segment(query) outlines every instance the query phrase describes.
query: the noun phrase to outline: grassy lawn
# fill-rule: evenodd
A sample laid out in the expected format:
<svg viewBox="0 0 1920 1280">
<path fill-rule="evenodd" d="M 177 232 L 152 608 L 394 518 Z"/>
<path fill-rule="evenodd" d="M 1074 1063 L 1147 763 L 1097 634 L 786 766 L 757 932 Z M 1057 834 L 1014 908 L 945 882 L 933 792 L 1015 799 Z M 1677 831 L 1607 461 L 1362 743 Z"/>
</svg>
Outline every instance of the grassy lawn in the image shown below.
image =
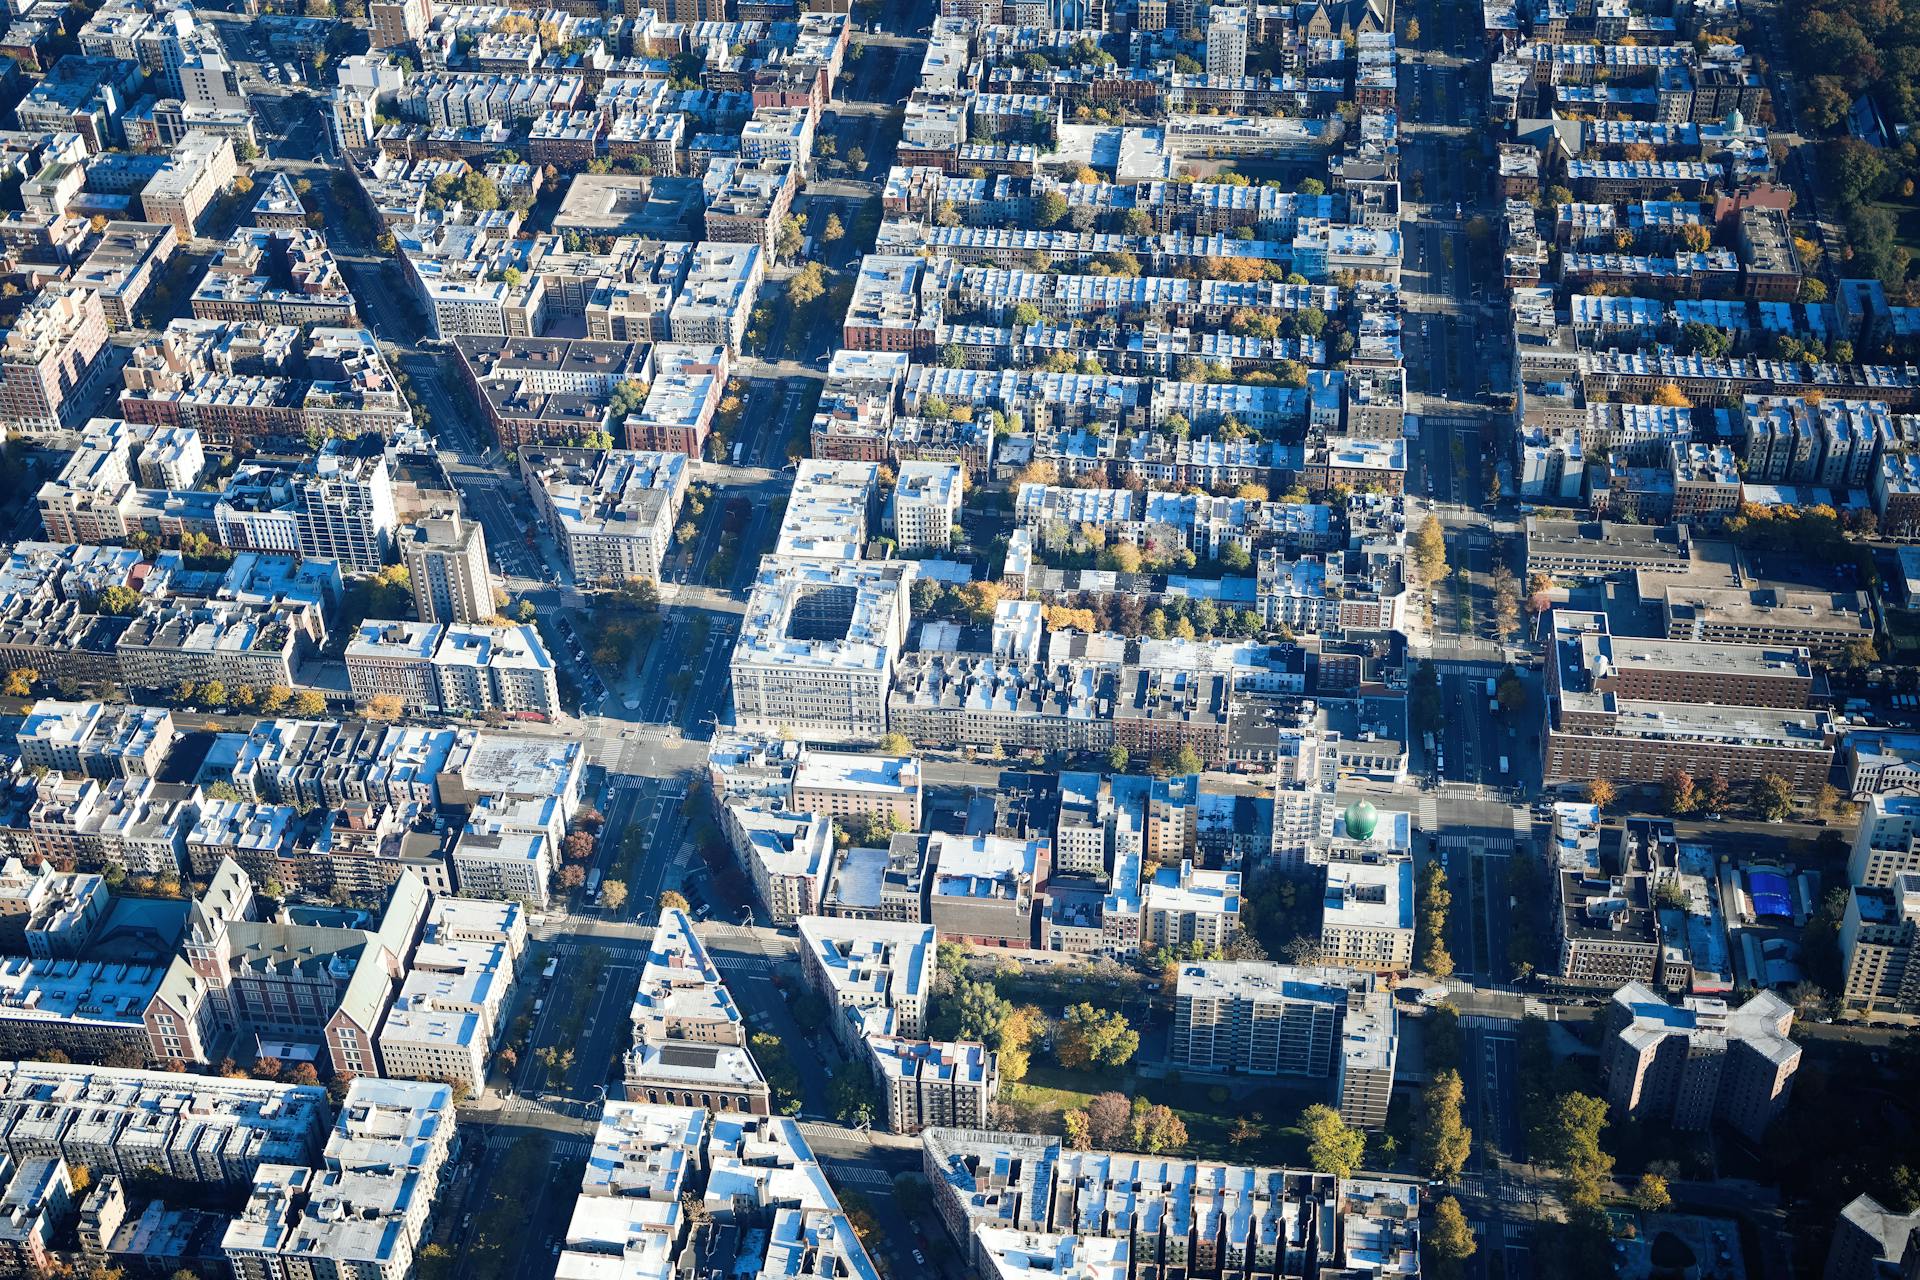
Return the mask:
<svg viewBox="0 0 1920 1280">
<path fill-rule="evenodd" d="M 1884 611 L 1884 618 L 1890 645 L 1895 655 L 1920 653 L 1920 611 L 1889 608 Z"/>
<path fill-rule="evenodd" d="M 1920 204 L 1908 203 L 1897 201 L 1880 201 L 1876 206 L 1889 212 L 1897 220 L 1896 243 L 1920 255 Z"/>
<path fill-rule="evenodd" d="M 1006 1095 L 1015 1108 L 1047 1130 L 1059 1132 L 1061 1113 L 1084 1107 L 1098 1092 L 1115 1091 L 1172 1107 L 1187 1128 L 1190 1141 L 1179 1154 L 1200 1158 L 1300 1165 L 1305 1161 L 1305 1138 L 1294 1122 L 1308 1104 L 1326 1100 L 1324 1088 L 1308 1085 L 1297 1087 L 1274 1085 L 1219 1102 L 1208 1088 L 1177 1079 L 1142 1077 L 1130 1072 L 1072 1071 L 1049 1065 L 1034 1064 L 1024 1082 L 1007 1088 Z M 1257 1141 L 1238 1148 L 1228 1138 L 1236 1119 L 1248 1114 L 1264 1127 Z"/>
</svg>

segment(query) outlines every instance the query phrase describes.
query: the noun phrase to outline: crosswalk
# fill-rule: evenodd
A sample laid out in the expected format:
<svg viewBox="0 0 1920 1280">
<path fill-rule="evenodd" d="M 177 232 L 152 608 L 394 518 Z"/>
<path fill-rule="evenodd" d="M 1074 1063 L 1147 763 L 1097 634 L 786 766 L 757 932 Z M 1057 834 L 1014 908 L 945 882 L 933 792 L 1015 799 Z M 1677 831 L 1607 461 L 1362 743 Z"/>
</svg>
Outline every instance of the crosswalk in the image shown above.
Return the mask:
<svg viewBox="0 0 1920 1280">
<path fill-rule="evenodd" d="M 527 1129 L 488 1125 L 469 1128 L 467 1132 L 480 1131 L 482 1144 L 491 1152 L 508 1150 L 530 1135 Z M 592 1150 L 591 1138 L 555 1135 L 551 1137 L 550 1159 L 554 1162 L 573 1159 L 584 1159 Z"/>
<path fill-rule="evenodd" d="M 1432 794 L 1424 794 L 1419 797 L 1417 817 L 1417 825 L 1424 831 L 1435 831 L 1439 828 L 1438 811 L 1438 797 Z"/>
<path fill-rule="evenodd" d="M 832 1182 L 870 1188 L 889 1188 L 892 1184 L 892 1178 L 882 1170 L 868 1166 L 832 1160 L 823 1160 L 822 1165 Z"/>
</svg>

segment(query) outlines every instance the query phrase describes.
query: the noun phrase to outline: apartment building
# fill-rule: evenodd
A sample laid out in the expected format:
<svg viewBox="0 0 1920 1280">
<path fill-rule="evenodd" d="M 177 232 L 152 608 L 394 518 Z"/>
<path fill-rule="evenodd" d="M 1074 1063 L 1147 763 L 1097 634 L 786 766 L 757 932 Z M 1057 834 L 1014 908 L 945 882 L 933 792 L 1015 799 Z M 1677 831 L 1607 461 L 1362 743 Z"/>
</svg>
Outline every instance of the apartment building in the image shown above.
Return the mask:
<svg viewBox="0 0 1920 1280">
<path fill-rule="evenodd" d="M 525 942 L 525 917 L 517 903 L 482 902 L 440 897 L 429 908 L 421 941 L 410 956 L 407 971 L 379 1034 L 380 1056 L 386 1076 L 458 1084 L 476 1096 L 484 1089 L 491 1050 L 503 1030 L 515 974 L 515 961 Z"/>
<path fill-rule="evenodd" d="M 183 1076 L 179 1073 L 12 1060 L 0 1065 L 0 1149 L 13 1161 L 56 1155 L 72 1166 L 88 1168 L 95 1177 L 139 1178 L 151 1167 L 178 1181 L 237 1189 L 248 1186 L 261 1164 L 307 1164 L 319 1157 L 331 1120 L 325 1088 L 213 1076 Z"/>
<path fill-rule="evenodd" d="M 223 546 L 335 560 L 353 570 L 371 573 L 383 566 L 397 530 L 391 466 L 381 437 L 371 436 L 348 440 L 335 437 L 324 442 L 316 454 L 291 470 L 250 464 L 239 469 L 225 485 L 213 510 L 215 529 Z"/>
<path fill-rule="evenodd" d="M 867 1049 L 886 1104 L 887 1128 L 897 1134 L 915 1134 L 935 1125 L 974 1130 L 988 1124 L 998 1087 L 997 1055 L 978 1042 L 943 1042 L 908 1039 L 900 1036 L 877 1036 L 867 1039 Z"/>
<path fill-rule="evenodd" d="M 1674 651 L 1630 643 L 1635 673 L 1624 688 L 1616 687 L 1616 645 L 1604 615 L 1558 609 L 1551 614 L 1546 713 L 1542 737 L 1544 777 L 1548 785 L 1596 778 L 1663 779 L 1684 768 L 1698 781 L 1710 776 L 1735 789 L 1766 773 L 1777 774 L 1798 790 L 1810 790 L 1826 780 L 1832 761 L 1836 735 L 1825 712 L 1777 705 L 1798 682 L 1802 656 L 1749 649 L 1714 654 L 1703 648 Z M 1773 697 L 1776 705 L 1750 706 L 1713 702 L 1717 688 Z M 1631 690 L 1672 695 L 1666 698 L 1636 697 Z"/>
<path fill-rule="evenodd" d="M 1870 796 L 1861 806 L 1859 823 L 1850 851 L 1847 870 L 1850 884 L 1881 888 L 1893 885 L 1901 875 L 1920 872 L 1920 847 L 1916 847 L 1916 838 L 1920 838 L 1920 795 L 1887 794 Z"/>
<path fill-rule="evenodd" d="M 667 317 L 672 342 L 680 344 L 723 347 L 730 356 L 739 354 L 757 294 L 765 275 L 765 258 L 771 254 L 771 239 L 765 243 L 720 243 L 717 237 L 697 244 L 685 279 Z"/>
<path fill-rule="evenodd" d="M 1221 951 L 1239 927 L 1241 872 L 1199 868 L 1185 858 L 1176 866 L 1161 866 L 1142 888 L 1142 920 L 1140 948 L 1148 952 L 1164 948 L 1177 953 L 1195 945 L 1209 951 Z"/>
<path fill-rule="evenodd" d="M 599 1270 L 612 1258 L 628 1276 L 659 1280 L 712 1254 L 708 1245 L 724 1240 L 732 1271 L 743 1280 L 777 1280 L 782 1276 L 870 1280 L 877 1274 L 795 1119 L 742 1114 L 710 1107 L 611 1102 L 601 1116 L 557 1268 L 563 1276 Z M 703 1226 L 689 1230 L 685 1219 L 696 1215 Z"/>
<path fill-rule="evenodd" d="M 428 906 L 428 893 L 417 877 L 403 876 L 396 884 L 376 928 L 370 930 L 287 924 L 262 920 L 250 876 L 229 857 L 216 868 L 207 890 L 196 899 L 179 952 L 143 1008 L 148 1053 L 159 1061 L 206 1062 L 234 1035 L 249 1035 L 309 1046 L 327 1070 L 369 1075 L 378 1071 L 376 1034 L 391 1000 L 393 981 L 403 967 Z"/>
<path fill-rule="evenodd" d="M 942 936 L 979 945 L 1019 948 L 1034 947 L 1039 898 L 1051 874 L 1052 839 L 1012 839 L 993 835 L 961 836 L 937 831 L 929 837 L 932 879 L 929 891 L 930 918 Z"/>
<path fill-rule="evenodd" d="M 922 821 L 922 787 L 920 762 L 914 758 L 810 750 L 802 747 L 792 770 L 786 805 L 795 812 L 822 814 L 843 827 L 855 819 L 885 819 L 901 831 L 918 832 Z"/>
<path fill-rule="evenodd" d="M 108 335 L 108 323 L 99 296 L 91 290 L 49 286 L 31 300 L 0 339 L 0 417 L 14 430 L 30 433 L 72 428 L 90 416 L 100 392 L 105 365 L 102 359 Z"/>
<path fill-rule="evenodd" d="M 51 1249 L 57 1233 L 73 1210 L 76 1193 L 70 1170 L 62 1157 L 35 1156 L 7 1166 L 4 1192 L 0 1194 L 0 1267 L 16 1274 L 45 1274 L 55 1260 Z"/>
<path fill-rule="evenodd" d="M 559 713 L 558 686 L 552 660 L 532 623 L 506 626 L 450 624 L 368 619 L 344 651 L 350 688 L 363 701 L 382 694 L 399 695 L 409 707 L 473 714 L 492 710 L 552 719 Z"/>
<path fill-rule="evenodd" d="M 1920 1243 L 1914 1236 L 1920 1229 L 1920 1212 L 1898 1213 L 1886 1207 L 1869 1194 L 1858 1195 L 1843 1208 L 1838 1216 L 1823 1275 L 1824 1280 L 1877 1280 L 1911 1270 L 1920 1260 Z"/>
<path fill-rule="evenodd" d="M 479 521 L 463 519 L 457 511 L 405 527 L 399 537 L 402 562 L 408 569 L 417 614 L 424 623 L 482 624 L 496 612 L 483 526 Z"/>
<path fill-rule="evenodd" d="M 359 324 L 356 302 L 320 231 L 301 225 L 290 227 L 239 227 L 232 233 L 194 288 L 190 306 L 196 319 L 346 327 Z"/>
<path fill-rule="evenodd" d="M 431 663 L 446 630 L 439 622 L 364 620 L 343 653 L 350 687 L 356 699 L 366 702 L 377 696 L 399 696 L 407 707 L 437 707 L 439 698 Z"/>
<path fill-rule="evenodd" d="M 1414 1275 L 1419 1269 L 1418 1186 L 1359 1177 L 1343 1180 L 1328 1174 L 1187 1161 L 1159 1156 L 1068 1149 L 1059 1137 L 968 1129 L 927 1129 L 923 1167 L 932 1186 L 934 1208 L 962 1248 L 966 1265 L 984 1275 L 1026 1274 L 1021 1260 L 1045 1252 L 1041 1271 L 1052 1271 L 1058 1245 L 1072 1273 L 1115 1277 L 1132 1274 L 1137 1257 L 1185 1259 L 1187 1265 L 1275 1277 L 1331 1271 L 1365 1258 L 1363 1275 Z M 1109 1251 L 1109 1269 L 1084 1269 L 1088 1251 L 1102 1243 L 1126 1246 L 1117 1258 Z M 1083 1214 L 1084 1205 L 1110 1203 L 1116 1196 L 1135 1207 L 1130 1215 Z M 1245 1224 L 1245 1232 L 1197 1233 L 1196 1222 Z M 1299 1250 L 1283 1249 L 1278 1242 L 1298 1239 L 1309 1221 L 1317 1226 Z"/>
<path fill-rule="evenodd" d="M 550 900 L 550 887 L 558 855 L 545 831 L 491 819 L 488 815 L 476 814 L 457 837 L 450 856 L 456 884 L 463 895 L 528 903 L 536 909 L 545 909 Z"/>
<path fill-rule="evenodd" d="M 1242 1071 L 1255 1074 L 1327 1074 L 1345 1001 L 1345 987 L 1331 981 L 1332 971 L 1309 971 L 1267 962 L 1192 962 L 1181 967 L 1176 993 L 1175 1031 L 1170 1042 L 1170 1058 L 1177 1063 L 1206 1071 Z"/>
<path fill-rule="evenodd" d="M 735 721 L 741 728 L 776 734 L 785 730 L 804 741 L 877 740 L 887 729 L 887 702 L 894 662 L 905 642 L 910 614 L 908 591 L 915 573 L 911 563 L 800 563 L 767 559 L 755 581 L 732 656 Z"/>
<path fill-rule="evenodd" d="M 171 224 L 182 240 L 192 239 L 206 210 L 232 183 L 238 172 L 235 149 L 231 138 L 194 131 L 181 140 L 165 164 L 139 193 L 144 221 Z"/>
<path fill-rule="evenodd" d="M 177 230 L 169 224 L 122 221 L 108 222 L 100 237 L 72 277 L 73 285 L 93 291 L 99 298 L 110 329 L 132 328 L 136 313 L 153 287 L 162 277 L 180 242 Z"/>
<path fill-rule="evenodd" d="M 1920 943 L 1920 872 L 1900 871 L 1885 885 L 1854 884 L 1850 889 L 1839 940 L 1845 967 L 1842 1001 L 1849 1011 L 1910 1013 L 1920 1008 L 1920 959 L 1915 956 Z"/>
<path fill-rule="evenodd" d="M 748 1028 L 686 913 L 670 908 L 662 911 L 642 972 L 631 1012 L 635 1040 L 624 1065 L 628 1100 L 768 1115 L 769 1090 L 747 1047 Z"/>
<path fill-rule="evenodd" d="M 935 971 L 935 931 L 933 925 L 804 915 L 798 919 L 802 974 L 834 1011 L 830 1026 L 837 1040 L 857 1056 L 862 1041 L 874 1036 L 894 1036 L 910 1040 L 923 1037 Z"/>
<path fill-rule="evenodd" d="M 29 710 L 14 738 L 23 762 L 30 766 L 98 779 L 149 777 L 161 767 L 176 737 L 172 713 L 163 708 L 40 699 Z"/>
<path fill-rule="evenodd" d="M 1791 1007 L 1772 991 L 1761 992 L 1736 1009 L 1717 999 L 1690 997 L 1675 1005 L 1637 981 L 1616 991 L 1606 1011 L 1607 1038 L 1601 1054 L 1609 1104 L 1617 1114 L 1684 1131 L 1706 1129 L 1715 1119 L 1729 1124 L 1749 1140 L 1758 1141 L 1786 1105 L 1802 1051 L 1788 1036 L 1794 1016 Z"/>
<path fill-rule="evenodd" d="M 318 1168 L 281 1164 L 263 1165 L 255 1177 L 247 1203 L 225 1232 L 220 1246 L 237 1280 L 277 1280 L 292 1271 L 365 1280 L 402 1280 L 412 1273 L 430 1223 L 441 1175 L 452 1148 L 456 1124 L 452 1088 L 445 1084 L 362 1078 L 353 1081 Z"/>
<path fill-rule="evenodd" d="M 1327 962 L 1375 972 L 1404 972 L 1412 969 L 1414 941 L 1414 890 L 1411 858 L 1391 855 L 1356 860 L 1328 860 L 1324 894 L 1320 952 Z"/>
<path fill-rule="evenodd" d="M 952 543 L 952 528 L 958 521 L 964 487 L 964 470 L 958 462 L 907 461 L 900 464 L 890 506 L 889 521 L 897 547 L 903 553 L 913 553 L 947 549 Z"/>
<path fill-rule="evenodd" d="M 692 463 L 686 453 L 618 450 L 598 451 L 523 446 L 520 452 L 520 471 L 534 500 L 556 534 L 576 582 L 584 586 L 617 587 L 632 579 L 659 583 L 663 561 L 674 546 L 673 535 L 682 510 Z"/>
<path fill-rule="evenodd" d="M 777 926 L 817 913 L 824 897 L 826 880 L 833 864 L 833 822 L 824 815 L 731 804 L 723 812 L 723 828 L 747 878 Z"/>
<path fill-rule="evenodd" d="M 928 885 L 929 837 L 915 833 L 894 833 L 884 848 L 852 846 L 843 851 L 833 867 L 819 911 L 824 916 L 839 919 L 920 923 L 927 919 L 925 897 Z"/>
</svg>

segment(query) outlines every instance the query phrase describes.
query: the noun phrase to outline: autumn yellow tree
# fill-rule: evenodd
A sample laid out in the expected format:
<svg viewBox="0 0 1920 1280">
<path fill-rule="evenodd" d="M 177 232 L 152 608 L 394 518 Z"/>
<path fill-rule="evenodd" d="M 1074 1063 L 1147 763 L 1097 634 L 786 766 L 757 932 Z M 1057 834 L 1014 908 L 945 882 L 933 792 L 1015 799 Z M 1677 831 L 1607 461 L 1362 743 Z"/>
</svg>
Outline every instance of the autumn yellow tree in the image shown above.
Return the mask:
<svg viewBox="0 0 1920 1280">
<path fill-rule="evenodd" d="M 404 710 L 404 701 L 400 695 L 392 693 L 380 693 L 372 696 L 365 705 L 365 712 L 369 719 L 390 721 L 398 718 Z"/>
</svg>

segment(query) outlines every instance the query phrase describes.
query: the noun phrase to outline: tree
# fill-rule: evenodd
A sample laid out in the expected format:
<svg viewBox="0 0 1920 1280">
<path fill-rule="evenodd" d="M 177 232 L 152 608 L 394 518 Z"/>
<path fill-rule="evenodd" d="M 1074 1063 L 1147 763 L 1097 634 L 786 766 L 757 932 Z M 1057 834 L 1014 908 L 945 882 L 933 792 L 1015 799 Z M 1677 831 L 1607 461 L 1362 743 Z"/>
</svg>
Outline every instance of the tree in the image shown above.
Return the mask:
<svg viewBox="0 0 1920 1280">
<path fill-rule="evenodd" d="M 1447 571 L 1444 529 L 1436 515 L 1430 512 L 1415 535 L 1414 554 L 1424 580 L 1429 584 L 1436 583 L 1443 579 Z"/>
<path fill-rule="evenodd" d="M 600 889 L 600 897 L 602 904 L 611 910 L 617 911 L 624 907 L 628 896 L 628 888 L 624 882 L 617 880 L 605 880 Z"/>
<path fill-rule="evenodd" d="M 1702 810 L 1710 814 L 1722 812 L 1728 804 L 1729 796 L 1727 782 L 1720 776 L 1716 774 L 1708 778 L 1701 803 Z"/>
<path fill-rule="evenodd" d="M 1649 1171 L 1642 1174 L 1634 1187 L 1633 1198 L 1636 1207 L 1646 1213 L 1664 1212 L 1671 1204 L 1671 1196 L 1666 1178 L 1655 1172 Z"/>
<path fill-rule="evenodd" d="M 1365 1154 L 1366 1137 L 1363 1131 L 1349 1126 L 1336 1110 L 1323 1104 L 1312 1104 L 1302 1112 L 1299 1124 L 1308 1139 L 1308 1163 L 1317 1171 L 1347 1178 L 1358 1168 Z"/>
<path fill-rule="evenodd" d="M 1548 1114 L 1537 1144 L 1548 1162 L 1567 1179 L 1569 1202 L 1582 1207 L 1598 1207 L 1614 1160 L 1600 1145 L 1600 1134 L 1607 1124 L 1608 1107 L 1603 1099 L 1576 1092 L 1569 1092 L 1558 1097 Z"/>
<path fill-rule="evenodd" d="M 1538 614 L 1544 612 L 1551 606 L 1551 593 L 1554 589 L 1553 579 L 1545 573 L 1537 572 L 1530 575 L 1527 584 L 1527 608 L 1529 613 Z"/>
<path fill-rule="evenodd" d="M 460 186 L 461 200 L 469 207 L 483 212 L 499 209 L 501 202 L 497 187 L 493 179 L 478 171 L 471 171 L 463 177 Z"/>
<path fill-rule="evenodd" d="M 229 694 L 224 682 L 217 679 L 210 679 L 199 685 L 197 692 L 199 702 L 208 709 L 218 711 L 227 705 Z"/>
<path fill-rule="evenodd" d="M 690 909 L 690 904 L 683 894 L 673 890 L 666 890 L 659 897 L 658 906 L 661 911 L 674 910 L 685 912 Z"/>
<path fill-rule="evenodd" d="M 1663 383 L 1654 390 L 1651 403 L 1657 406 L 1680 408 L 1684 409 L 1693 407 L 1693 403 L 1681 390 L 1677 385 L 1670 383 Z"/>
<path fill-rule="evenodd" d="M 1520 604 L 1518 580 L 1503 562 L 1495 567 L 1492 578 L 1495 596 L 1496 625 L 1501 637 L 1510 639 L 1518 632 L 1520 624 Z"/>
<path fill-rule="evenodd" d="M 1183 742 L 1176 749 L 1171 761 L 1173 775 L 1179 776 L 1201 773 L 1205 767 L 1205 760 L 1191 744 Z"/>
<path fill-rule="evenodd" d="M 825 241 L 829 243 L 837 242 L 845 237 L 845 227 L 837 213 L 829 213 L 823 226 L 822 235 Z"/>
<path fill-rule="evenodd" d="M 1666 798 L 1668 812 L 1676 816 L 1684 816 L 1697 810 L 1700 799 L 1699 792 L 1691 773 L 1683 769 L 1677 769 L 1667 783 Z"/>
<path fill-rule="evenodd" d="M 1610 780 L 1596 777 L 1586 784 L 1585 791 L 1587 802 L 1597 807 L 1604 812 L 1614 804 L 1617 798 L 1617 789 Z"/>
<path fill-rule="evenodd" d="M 1140 1038 L 1120 1012 L 1099 1010 L 1089 1003 L 1081 1003 L 1068 1009 L 1062 1023 L 1057 1042 L 1057 1055 L 1062 1066 L 1073 1070 L 1099 1067 L 1120 1068 L 1130 1061 L 1139 1048 Z"/>
<path fill-rule="evenodd" d="M 1452 974 L 1454 966 L 1445 943 L 1452 895 L 1447 884 L 1445 869 L 1437 862 L 1428 862 L 1421 873 L 1419 899 L 1419 929 L 1423 944 L 1420 959 L 1420 966 L 1435 977 L 1446 978 Z"/>
<path fill-rule="evenodd" d="M 1065 1147 L 1072 1150 L 1085 1150 L 1091 1148 L 1090 1125 L 1088 1114 L 1085 1110 L 1075 1109 L 1064 1113 L 1062 1117 Z"/>
<path fill-rule="evenodd" d="M 962 979 L 956 983 L 952 993 L 941 1002 L 938 1019 L 944 1030 L 950 1030 L 950 1035 L 944 1034 L 938 1038 L 987 1043 L 997 1039 L 1002 1022 L 1012 1013 L 1012 1004 L 1000 996 L 991 982 Z"/>
<path fill-rule="evenodd" d="M 1503 714 L 1514 715 L 1525 707 L 1527 699 L 1526 685 L 1510 667 L 1496 683 L 1496 698 L 1499 709 Z"/>
<path fill-rule="evenodd" d="M 1134 1148 L 1149 1154 L 1159 1154 L 1180 1148 L 1190 1140 L 1185 1124 L 1171 1108 L 1163 1104 L 1148 1105 L 1144 1099 L 1135 1098 L 1131 1108 L 1130 1135 Z"/>
<path fill-rule="evenodd" d="M 1110 1091 L 1097 1095 L 1090 1100 L 1086 1108 L 1090 1140 L 1096 1148 L 1110 1148 L 1117 1145 L 1130 1130 L 1132 1121 L 1131 1101 L 1122 1093 Z"/>
<path fill-rule="evenodd" d="M 1106 764 L 1109 772 L 1116 774 L 1125 774 L 1130 760 L 1130 755 L 1127 748 L 1120 744 L 1116 743 L 1109 748 L 1106 754 Z"/>
<path fill-rule="evenodd" d="M 404 712 L 404 700 L 401 695 L 392 693 L 382 693 L 371 696 L 366 705 L 366 714 L 370 719 L 390 721 L 398 718 Z"/>
<path fill-rule="evenodd" d="M 1426 1242 L 1433 1264 L 1428 1273 L 1442 1280 L 1459 1276 L 1466 1260 L 1472 1257 L 1477 1250 L 1476 1240 L 1456 1198 L 1447 1195 L 1435 1205 L 1433 1224 L 1426 1234 Z"/>
<path fill-rule="evenodd" d="M 1789 784 L 1778 774 L 1768 773 L 1757 779 L 1753 785 L 1752 794 L 1752 807 L 1757 816 L 1769 822 L 1783 821 L 1792 810 L 1792 792 Z"/>
<path fill-rule="evenodd" d="M 33 685 L 40 679 L 37 670 L 26 668 L 17 668 L 9 671 L 5 679 L 4 686 L 0 686 L 0 691 L 9 697 L 24 698 L 31 695 Z"/>
<path fill-rule="evenodd" d="M 1420 39 L 1421 29 L 1417 18 L 1410 18 L 1405 25 L 1404 41 L 1409 45 L 1417 43 Z"/>
<path fill-rule="evenodd" d="M 586 875 L 584 869 L 577 865 L 568 864 L 561 867 L 556 874 L 557 880 L 560 886 L 565 889 L 575 889 L 584 885 Z"/>
<path fill-rule="evenodd" d="M 646 398 L 649 389 L 647 385 L 635 379 L 624 379 L 615 385 L 610 397 L 609 408 L 613 420 L 617 422 L 640 409 Z"/>
<path fill-rule="evenodd" d="M 808 262 L 788 281 L 787 297 L 790 304 L 796 308 L 804 307 L 826 294 L 826 287 L 823 267 L 818 262 Z"/>
<path fill-rule="evenodd" d="M 293 697 L 291 707 L 294 715 L 301 718 L 317 718 L 323 716 L 327 710 L 324 696 L 317 691 L 303 690 Z"/>
<path fill-rule="evenodd" d="M 882 735 L 879 741 L 880 754 L 892 756 L 903 756 L 910 755 L 912 751 L 912 744 L 905 734 L 897 731 L 891 731 Z"/>
<path fill-rule="evenodd" d="M 132 588 L 117 583 L 109 586 L 102 592 L 97 603 L 99 613 L 115 616 L 130 616 L 139 608 L 142 598 L 141 594 Z"/>
<path fill-rule="evenodd" d="M 1038 225 L 1043 228 L 1051 228 L 1059 224 L 1067 215 L 1068 205 L 1066 198 L 1056 191 L 1049 190 L 1042 193 L 1036 202 L 1035 211 L 1035 218 Z"/>
<path fill-rule="evenodd" d="M 798 217 L 790 214 L 783 219 L 776 239 L 775 252 L 777 257 L 783 260 L 790 260 L 799 254 L 804 244 L 805 236 L 803 225 Z"/>
<path fill-rule="evenodd" d="M 1437 1073 L 1423 1094 L 1424 1114 L 1419 1136 L 1419 1160 L 1428 1176 L 1450 1182 L 1459 1177 L 1471 1152 L 1472 1131 L 1462 1123 L 1461 1108 L 1465 1090 L 1458 1071 L 1450 1069 Z"/>
</svg>

